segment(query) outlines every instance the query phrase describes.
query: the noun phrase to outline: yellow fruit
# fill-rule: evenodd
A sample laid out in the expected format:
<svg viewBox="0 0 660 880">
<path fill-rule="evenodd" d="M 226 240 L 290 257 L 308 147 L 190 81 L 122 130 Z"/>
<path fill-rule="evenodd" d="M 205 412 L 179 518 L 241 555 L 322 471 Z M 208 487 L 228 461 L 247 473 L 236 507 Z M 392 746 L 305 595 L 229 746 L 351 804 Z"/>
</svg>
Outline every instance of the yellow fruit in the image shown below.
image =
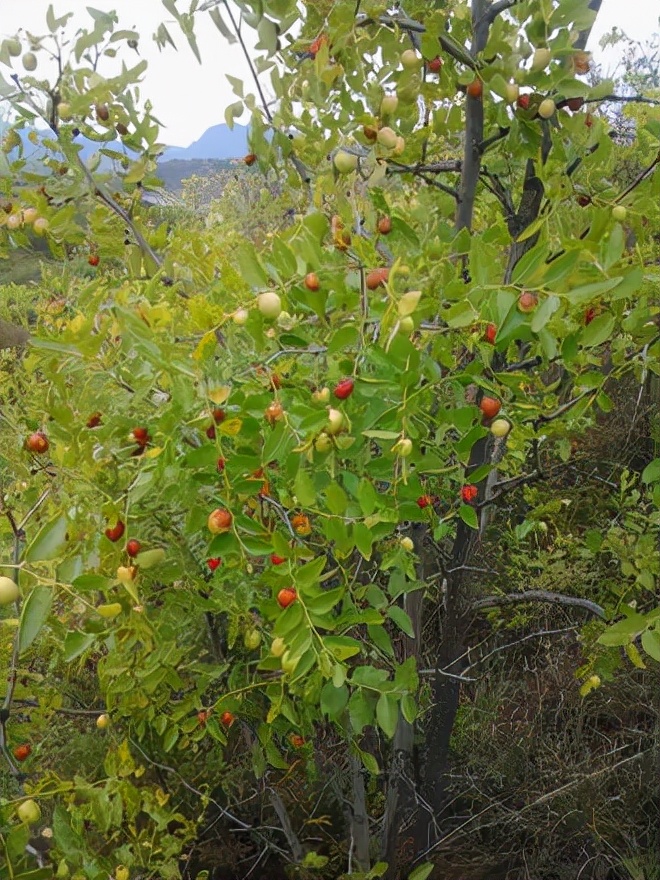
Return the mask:
<svg viewBox="0 0 660 880">
<path fill-rule="evenodd" d="M 380 107 L 380 116 L 388 116 L 394 114 L 398 106 L 398 98 L 396 94 L 390 94 L 383 97 Z"/>
<path fill-rule="evenodd" d="M 38 217 L 38 212 L 36 208 L 32 207 L 29 207 L 23 210 L 23 222 L 29 224 L 33 224 Z"/>
<path fill-rule="evenodd" d="M 262 315 L 268 319 L 275 320 L 280 314 L 282 310 L 281 300 L 278 294 L 272 291 L 259 294 L 257 298 L 257 306 Z"/>
<path fill-rule="evenodd" d="M 97 728 L 101 730 L 105 729 L 109 726 L 110 722 L 110 716 L 106 713 L 105 713 L 98 716 L 96 720 L 96 724 Z"/>
<path fill-rule="evenodd" d="M 242 326 L 246 324 L 248 320 L 249 316 L 249 312 L 243 308 L 238 308 L 234 313 L 232 317 L 235 324 Z"/>
<path fill-rule="evenodd" d="M 281 657 L 286 650 L 286 644 L 283 638 L 277 637 L 271 642 L 271 654 L 276 657 Z"/>
<path fill-rule="evenodd" d="M 3 576 L 0 579 L 0 606 L 8 605 L 16 601 L 19 597 L 20 593 L 18 585 L 10 578 Z"/>
<path fill-rule="evenodd" d="M 340 433 L 344 425 L 344 418 L 342 412 L 333 408 L 328 408 L 328 422 L 325 430 L 328 435 L 335 435 Z"/>
<path fill-rule="evenodd" d="M 42 217 L 38 217 L 34 220 L 33 227 L 34 232 L 38 235 L 43 235 L 48 230 L 49 226 L 49 222 L 46 218 Z"/>
<path fill-rule="evenodd" d="M 408 438 L 401 438 L 393 446 L 391 451 L 403 458 L 407 457 L 413 452 L 413 442 Z"/>
<path fill-rule="evenodd" d="M 107 619 L 112 619 L 119 615 L 122 611 L 122 607 L 120 603 L 112 603 L 98 606 L 96 609 L 99 615 Z"/>
<path fill-rule="evenodd" d="M 490 431 L 494 436 L 499 438 L 507 436 L 511 429 L 511 424 L 505 419 L 501 418 L 494 420 L 490 427 Z"/>
<path fill-rule="evenodd" d="M 519 95 L 519 86 L 515 83 L 507 83 L 506 88 L 506 99 L 508 103 L 516 103 L 518 99 Z"/>
<path fill-rule="evenodd" d="M 117 579 L 122 583 L 132 583 L 137 573 L 137 570 L 135 566 L 119 566 L 117 570 Z"/>
<path fill-rule="evenodd" d="M 59 118 L 63 121 L 69 121 L 72 117 L 72 113 L 70 104 L 64 102 L 60 102 L 57 107 Z"/>
<path fill-rule="evenodd" d="M 332 441 L 329 435 L 325 432 L 321 432 L 314 442 L 314 446 L 317 451 L 321 453 L 327 453 L 332 449 L 333 445 Z"/>
<path fill-rule="evenodd" d="M 410 537 L 404 537 L 400 539 L 400 545 L 405 551 L 409 552 L 413 551 L 414 547 L 414 543 Z"/>
<path fill-rule="evenodd" d="M 547 48 L 537 48 L 535 51 L 533 56 L 531 70 L 535 72 L 541 71 L 548 66 L 551 58 L 551 51 Z"/>
<path fill-rule="evenodd" d="M 116 880 L 129 880 L 130 873 L 128 868 L 120 864 L 115 870 L 114 876 Z"/>
<path fill-rule="evenodd" d="M 421 58 L 414 49 L 408 49 L 403 52 L 400 59 L 404 68 L 412 70 L 420 68 L 423 62 Z"/>
<path fill-rule="evenodd" d="M 413 318 L 409 316 L 400 319 L 397 332 L 403 335 L 409 336 L 413 331 L 415 326 Z"/>
<path fill-rule="evenodd" d="M 549 98 L 545 98 L 541 103 L 538 109 L 538 113 L 541 118 L 547 119 L 551 117 L 555 112 L 556 108 L 555 102 Z"/>
<path fill-rule="evenodd" d="M 286 673 L 289 674 L 293 673 L 298 663 L 298 658 L 292 657 L 290 652 L 286 651 L 282 656 L 281 661 L 282 670 Z"/>
<path fill-rule="evenodd" d="M 391 127 L 384 127 L 378 131 L 377 142 L 387 149 L 392 149 L 396 146 L 397 140 L 397 135 Z"/>
<path fill-rule="evenodd" d="M 398 136 L 395 145 L 393 149 L 393 155 L 397 156 L 402 154 L 404 152 L 406 143 L 404 138 L 402 136 Z"/>
</svg>

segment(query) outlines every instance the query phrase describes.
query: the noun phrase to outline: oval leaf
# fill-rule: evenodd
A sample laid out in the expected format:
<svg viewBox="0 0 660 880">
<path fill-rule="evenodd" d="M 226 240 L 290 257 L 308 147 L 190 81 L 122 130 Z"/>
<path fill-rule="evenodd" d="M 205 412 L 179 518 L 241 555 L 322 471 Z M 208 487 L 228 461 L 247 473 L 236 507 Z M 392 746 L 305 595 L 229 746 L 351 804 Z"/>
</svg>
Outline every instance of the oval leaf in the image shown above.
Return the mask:
<svg viewBox="0 0 660 880">
<path fill-rule="evenodd" d="M 40 530 L 26 551 L 25 556 L 25 561 L 30 562 L 44 561 L 56 558 L 66 542 L 66 536 L 67 522 L 65 516 L 58 516 Z"/>
<path fill-rule="evenodd" d="M 19 653 L 23 653 L 33 642 L 47 619 L 52 603 L 52 590 L 44 586 L 37 586 L 31 592 L 23 605 L 20 622 L 19 633 Z"/>
</svg>

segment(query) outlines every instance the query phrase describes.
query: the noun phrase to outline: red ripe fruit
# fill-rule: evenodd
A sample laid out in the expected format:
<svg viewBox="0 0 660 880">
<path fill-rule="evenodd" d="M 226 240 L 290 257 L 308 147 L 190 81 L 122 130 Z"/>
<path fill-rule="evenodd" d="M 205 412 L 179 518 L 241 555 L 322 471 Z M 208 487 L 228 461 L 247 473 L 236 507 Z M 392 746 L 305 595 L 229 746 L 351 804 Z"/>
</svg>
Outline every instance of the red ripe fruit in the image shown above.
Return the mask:
<svg viewBox="0 0 660 880">
<path fill-rule="evenodd" d="M 416 502 L 420 509 L 424 509 L 434 504 L 434 500 L 433 496 L 429 495 L 423 495 L 418 498 Z"/>
<path fill-rule="evenodd" d="M 205 727 L 208 720 L 212 712 L 211 708 L 206 710 L 202 710 L 197 713 L 197 717 L 198 723 L 200 727 Z"/>
<path fill-rule="evenodd" d="M 384 216 L 379 219 L 377 226 L 378 232 L 383 235 L 387 235 L 391 232 L 392 226 L 392 222 L 390 216 Z"/>
<path fill-rule="evenodd" d="M 219 457 L 217 461 L 216 470 L 217 468 L 218 473 L 222 473 L 224 470 L 226 465 L 226 461 L 223 457 Z"/>
<path fill-rule="evenodd" d="M 131 433 L 133 438 L 138 445 L 142 447 L 146 446 L 149 441 L 149 436 L 148 429 L 144 427 L 135 427 Z"/>
<path fill-rule="evenodd" d="M 110 527 L 106 528 L 105 532 L 105 536 L 112 542 L 116 542 L 120 540 L 124 534 L 125 528 L 125 524 L 120 520 L 118 520 L 114 527 Z"/>
<path fill-rule="evenodd" d="M 234 723 L 235 717 L 233 713 L 227 711 L 221 714 L 220 720 L 222 725 L 228 728 Z"/>
<path fill-rule="evenodd" d="M 592 201 L 590 196 L 583 194 L 578 196 L 577 200 L 578 204 L 582 207 L 587 207 Z"/>
<path fill-rule="evenodd" d="M 100 261 L 100 257 L 96 254 L 91 254 L 88 259 L 88 262 L 90 266 L 95 267 L 99 265 Z"/>
<path fill-rule="evenodd" d="M 596 316 L 596 312 L 594 308 L 591 307 L 585 310 L 584 321 L 585 326 L 590 324 Z"/>
<path fill-rule="evenodd" d="M 126 547 L 126 552 L 129 557 L 134 558 L 138 555 L 141 549 L 141 545 L 140 542 L 134 539 L 132 539 L 127 542 Z"/>
<path fill-rule="evenodd" d="M 293 588 L 284 588 L 277 593 L 277 601 L 281 608 L 286 608 L 296 600 L 297 596 L 296 590 Z"/>
<path fill-rule="evenodd" d="M 319 290 L 320 286 L 320 282 L 317 274 L 312 272 L 307 274 L 304 280 L 305 287 L 310 291 L 315 292 Z"/>
<path fill-rule="evenodd" d="M 587 113 L 585 117 L 585 123 L 584 123 L 586 127 L 591 128 L 593 125 L 593 118 L 591 114 Z"/>
<path fill-rule="evenodd" d="M 484 340 L 489 343 L 494 344 L 496 339 L 497 331 L 497 327 L 494 323 L 489 323 L 486 328 L 484 334 Z"/>
<path fill-rule="evenodd" d="M 523 94 L 518 96 L 517 102 L 517 106 L 521 109 L 525 110 L 529 109 L 530 96 L 527 94 Z"/>
<path fill-rule="evenodd" d="M 86 424 L 87 429 L 92 429 L 100 425 L 101 423 L 102 416 L 100 412 L 96 412 L 90 416 Z"/>
<path fill-rule="evenodd" d="M 339 382 L 335 387 L 333 392 L 335 397 L 341 400 L 345 400 L 353 393 L 354 387 L 354 379 L 347 378 Z"/>
<path fill-rule="evenodd" d="M 272 564 L 277 566 L 282 564 L 286 562 L 286 558 L 280 556 L 276 554 L 271 554 L 270 559 Z"/>
<path fill-rule="evenodd" d="M 467 87 L 467 94 L 476 99 L 481 99 L 483 92 L 483 84 L 481 80 L 476 77 Z"/>
<path fill-rule="evenodd" d="M 216 429 L 214 423 L 207 428 L 205 433 L 206 433 L 207 438 L 211 440 L 215 439 L 216 435 Z"/>
<path fill-rule="evenodd" d="M 485 418 L 490 419 L 494 418 L 499 412 L 501 408 L 501 404 L 499 400 L 491 397 L 483 397 L 479 405 L 480 408 Z"/>
<path fill-rule="evenodd" d="M 32 453 L 41 454 L 45 453 L 49 448 L 49 442 L 46 436 L 43 432 L 39 431 L 30 435 L 25 442 L 25 448 Z"/>
<path fill-rule="evenodd" d="M 219 424 L 223 422 L 226 418 L 226 414 L 224 410 L 219 408 L 215 408 L 212 413 L 215 424 Z"/>
<path fill-rule="evenodd" d="M 430 72 L 436 73 L 440 72 L 441 68 L 442 68 L 443 62 L 440 56 L 436 56 L 435 58 L 428 62 L 428 68 Z"/>
<path fill-rule="evenodd" d="M 13 751 L 14 756 L 17 761 L 21 762 L 27 759 L 31 753 L 31 746 L 28 744 L 23 744 L 16 747 Z"/>
<path fill-rule="evenodd" d="M 298 749 L 304 746 L 305 742 L 304 738 L 297 734 L 290 734 L 289 741 L 292 747 Z"/>
<path fill-rule="evenodd" d="M 478 489 L 476 485 L 470 484 L 466 484 L 461 489 L 461 498 L 464 503 L 469 504 L 473 502 L 477 498 L 478 494 Z"/>
<path fill-rule="evenodd" d="M 220 565 L 222 561 L 220 557 L 212 558 L 207 560 L 207 565 L 210 571 L 214 572 Z"/>
<path fill-rule="evenodd" d="M 252 153 L 248 154 L 244 157 L 244 163 L 249 167 L 253 165 L 257 160 L 257 156 L 255 154 Z"/>
</svg>

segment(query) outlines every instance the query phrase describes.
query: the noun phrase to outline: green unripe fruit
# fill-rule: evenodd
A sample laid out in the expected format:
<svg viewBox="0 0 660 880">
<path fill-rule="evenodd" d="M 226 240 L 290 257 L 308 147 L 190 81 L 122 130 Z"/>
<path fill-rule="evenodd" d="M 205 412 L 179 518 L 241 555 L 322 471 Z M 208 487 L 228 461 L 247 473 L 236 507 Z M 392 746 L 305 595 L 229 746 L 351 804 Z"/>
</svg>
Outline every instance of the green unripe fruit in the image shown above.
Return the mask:
<svg viewBox="0 0 660 880">
<path fill-rule="evenodd" d="M 41 811 L 39 806 L 34 800 L 30 799 L 22 802 L 17 809 L 17 814 L 20 821 L 27 825 L 32 825 L 38 822 L 41 817 Z"/>
<path fill-rule="evenodd" d="M 282 657 L 282 656 L 286 650 L 286 644 L 283 638 L 277 637 L 271 642 L 271 654 L 276 657 Z"/>
<path fill-rule="evenodd" d="M 511 424 L 505 419 L 500 418 L 493 421 L 490 427 L 491 433 L 496 437 L 501 438 L 507 436 L 511 429 Z"/>
<path fill-rule="evenodd" d="M 395 94 L 390 94 L 383 97 L 380 107 L 380 116 L 388 116 L 394 114 L 398 106 L 398 96 Z"/>
<path fill-rule="evenodd" d="M 626 208 L 622 205 L 615 205 L 612 210 L 612 217 L 615 221 L 619 222 L 623 222 L 626 218 L 627 212 Z"/>
<path fill-rule="evenodd" d="M 393 149 L 397 143 L 397 134 L 389 127 L 384 127 L 378 131 L 377 139 L 378 143 L 387 149 Z"/>
<path fill-rule="evenodd" d="M 356 170 L 358 166 L 358 156 L 343 150 L 339 150 L 334 157 L 334 165 L 339 174 L 347 174 Z"/>
<path fill-rule="evenodd" d="M 259 294 L 257 298 L 257 305 L 259 310 L 264 317 L 268 319 L 274 320 L 279 316 L 282 311 L 281 299 L 277 293 L 271 291 Z"/>
<path fill-rule="evenodd" d="M 549 98 L 545 98 L 541 103 L 538 108 L 538 113 L 541 118 L 546 119 L 550 118 L 555 112 L 556 108 L 555 102 Z"/>
<path fill-rule="evenodd" d="M 35 53 L 29 52 L 23 56 L 22 61 L 23 66 L 26 71 L 31 72 L 35 70 L 37 66 L 37 59 Z"/>
</svg>

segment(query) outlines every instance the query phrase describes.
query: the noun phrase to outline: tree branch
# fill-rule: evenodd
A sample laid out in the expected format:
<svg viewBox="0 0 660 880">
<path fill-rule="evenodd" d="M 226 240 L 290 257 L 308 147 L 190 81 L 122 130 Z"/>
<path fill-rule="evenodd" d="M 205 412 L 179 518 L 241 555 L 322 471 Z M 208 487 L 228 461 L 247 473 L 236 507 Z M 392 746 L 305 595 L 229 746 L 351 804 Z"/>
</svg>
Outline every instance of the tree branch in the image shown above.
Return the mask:
<svg viewBox="0 0 660 880">
<path fill-rule="evenodd" d="M 396 28 L 410 33 L 421 34 L 426 33 L 426 26 L 412 19 L 400 15 L 382 14 L 375 18 L 361 13 L 356 19 L 356 27 L 363 27 L 375 24 L 379 24 L 392 29 Z M 474 56 L 461 45 L 446 34 L 440 34 L 438 39 L 445 52 L 459 62 L 476 71 L 478 64 Z"/>
<path fill-rule="evenodd" d="M 585 609 L 595 616 L 605 620 L 605 611 L 601 606 L 591 600 L 565 595 L 544 590 L 530 590 L 527 591 L 499 596 L 489 596 L 475 601 L 471 606 L 473 610 L 479 610 L 507 605 L 530 603 L 535 602 L 580 607 Z"/>
<path fill-rule="evenodd" d="M 497 2 L 492 3 L 486 14 L 486 19 L 489 25 L 494 22 L 498 15 L 516 5 L 520 0 L 497 0 Z"/>
</svg>

